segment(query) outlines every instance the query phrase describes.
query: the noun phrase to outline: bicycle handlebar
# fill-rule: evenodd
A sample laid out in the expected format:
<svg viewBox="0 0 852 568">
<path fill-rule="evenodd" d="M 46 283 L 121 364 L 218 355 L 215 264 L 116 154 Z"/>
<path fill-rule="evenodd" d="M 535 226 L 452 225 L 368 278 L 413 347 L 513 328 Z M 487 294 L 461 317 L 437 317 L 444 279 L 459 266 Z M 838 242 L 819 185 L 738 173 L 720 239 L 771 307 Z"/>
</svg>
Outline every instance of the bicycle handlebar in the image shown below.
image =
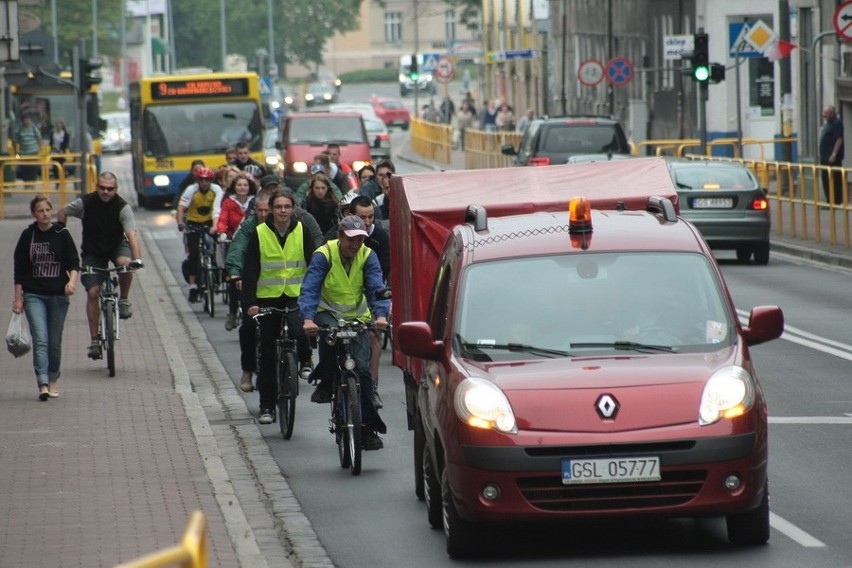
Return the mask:
<svg viewBox="0 0 852 568">
<path fill-rule="evenodd" d="M 286 307 L 284 308 L 268 307 L 259 307 L 256 315 L 251 317 L 256 320 L 262 317 L 273 314 L 280 314 L 287 315 L 298 311 L 298 308 L 290 308 Z"/>
<path fill-rule="evenodd" d="M 134 272 L 143 268 L 144 268 L 144 263 L 140 260 L 137 259 L 124 266 L 116 266 L 105 268 L 94 266 L 82 266 L 80 272 L 81 274 L 92 275 L 98 273 L 127 273 Z"/>
</svg>

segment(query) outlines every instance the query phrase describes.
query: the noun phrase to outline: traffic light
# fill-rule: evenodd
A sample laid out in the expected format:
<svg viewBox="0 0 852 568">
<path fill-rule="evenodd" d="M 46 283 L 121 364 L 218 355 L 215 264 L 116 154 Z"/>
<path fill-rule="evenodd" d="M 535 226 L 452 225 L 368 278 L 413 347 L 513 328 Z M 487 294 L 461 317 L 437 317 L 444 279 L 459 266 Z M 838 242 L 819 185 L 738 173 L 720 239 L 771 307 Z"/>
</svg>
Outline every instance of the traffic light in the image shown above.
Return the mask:
<svg viewBox="0 0 852 568">
<path fill-rule="evenodd" d="M 77 82 L 80 96 L 85 96 L 91 87 L 102 82 L 102 78 L 93 74 L 96 71 L 102 67 L 105 62 L 99 58 L 87 59 L 81 58 L 79 61 L 79 76 Z"/>
<path fill-rule="evenodd" d="M 418 60 L 416 54 L 411 54 L 411 62 L 409 68 L 409 78 L 416 82 L 419 77 L 419 65 Z"/>
<path fill-rule="evenodd" d="M 708 33 L 700 32 L 694 35 L 694 48 L 692 58 L 692 76 L 694 80 L 701 83 L 705 83 L 710 79 L 711 71 L 709 63 L 709 51 L 708 47 L 709 41 Z"/>
<path fill-rule="evenodd" d="M 712 63 L 710 66 L 710 82 L 714 84 L 721 82 L 725 80 L 726 68 L 724 64 L 716 63 Z"/>
</svg>

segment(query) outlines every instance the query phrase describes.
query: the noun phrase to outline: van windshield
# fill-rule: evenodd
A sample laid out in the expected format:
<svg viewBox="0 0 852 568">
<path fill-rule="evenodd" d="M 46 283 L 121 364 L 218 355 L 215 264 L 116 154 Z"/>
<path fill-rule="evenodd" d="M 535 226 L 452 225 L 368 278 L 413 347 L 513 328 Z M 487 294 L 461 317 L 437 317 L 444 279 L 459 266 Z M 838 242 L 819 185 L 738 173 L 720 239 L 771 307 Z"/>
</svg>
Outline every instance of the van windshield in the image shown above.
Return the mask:
<svg viewBox="0 0 852 568">
<path fill-rule="evenodd" d="M 620 153 L 627 153 L 629 150 L 614 128 L 608 125 L 588 125 L 573 124 L 569 125 L 552 125 L 544 131 L 541 147 L 543 152 L 557 154 Z"/>
<path fill-rule="evenodd" d="M 289 122 L 289 130 L 287 134 L 288 144 L 324 144 L 333 142 L 340 144 L 363 144 L 367 143 L 362 121 L 359 117 L 342 117 L 331 114 L 326 117 L 308 117 L 292 118 Z"/>
</svg>

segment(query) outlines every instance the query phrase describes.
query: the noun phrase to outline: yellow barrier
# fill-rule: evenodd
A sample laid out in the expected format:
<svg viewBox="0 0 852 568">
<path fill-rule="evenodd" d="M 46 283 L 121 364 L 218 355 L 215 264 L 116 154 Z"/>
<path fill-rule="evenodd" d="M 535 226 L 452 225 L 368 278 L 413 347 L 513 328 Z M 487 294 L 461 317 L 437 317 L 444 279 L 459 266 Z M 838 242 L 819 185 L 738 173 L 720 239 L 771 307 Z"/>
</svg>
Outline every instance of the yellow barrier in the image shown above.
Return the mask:
<svg viewBox="0 0 852 568">
<path fill-rule="evenodd" d="M 512 166 L 515 156 L 507 156 L 502 154 L 502 145 L 510 144 L 517 150 L 522 138 L 522 133 L 505 131 L 489 132 L 472 129 L 467 129 L 465 133 L 464 149 L 465 159 L 465 169 L 489 169 Z"/>
<path fill-rule="evenodd" d="M 411 121 L 411 144 L 414 151 L 429 159 L 448 164 L 452 163 L 453 137 L 453 127 L 447 124 L 428 122 L 414 117 Z"/>
<path fill-rule="evenodd" d="M 59 196 L 59 203 L 54 207 L 63 207 L 72 199 L 79 195 L 79 190 L 81 178 L 66 171 L 66 166 L 75 168 L 74 172 L 79 171 L 80 153 L 51 154 L 47 153 L 35 156 L 0 156 L 0 218 L 5 218 L 6 201 L 10 196 L 18 194 L 34 195 L 40 193 L 49 196 Z M 16 175 L 19 166 L 38 168 L 38 179 L 31 181 L 17 180 Z M 94 161 L 90 160 L 88 168 L 89 189 L 94 190 L 94 183 L 97 175 Z"/>
<path fill-rule="evenodd" d="M 191 516 L 180 544 L 171 547 L 116 566 L 116 568 L 162 568 L 172 566 L 178 566 L 182 568 L 204 568 L 208 567 L 206 533 L 206 518 L 202 511 L 194 511 Z"/>
</svg>

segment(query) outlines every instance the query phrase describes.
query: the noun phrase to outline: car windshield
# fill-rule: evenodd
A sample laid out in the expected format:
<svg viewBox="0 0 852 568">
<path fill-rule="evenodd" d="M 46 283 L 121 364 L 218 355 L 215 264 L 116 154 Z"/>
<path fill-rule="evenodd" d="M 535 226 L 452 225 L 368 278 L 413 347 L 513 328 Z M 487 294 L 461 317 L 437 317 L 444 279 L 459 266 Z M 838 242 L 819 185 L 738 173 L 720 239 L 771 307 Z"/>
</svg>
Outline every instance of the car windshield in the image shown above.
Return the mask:
<svg viewBox="0 0 852 568">
<path fill-rule="evenodd" d="M 143 117 L 143 141 L 145 154 L 152 156 L 220 154 L 240 141 L 248 141 L 251 151 L 261 151 L 263 139 L 263 123 L 258 106 L 251 102 L 218 102 L 209 104 L 195 103 L 189 105 L 164 105 L 147 107 Z"/>
<path fill-rule="evenodd" d="M 673 170 L 673 175 L 676 186 L 680 189 L 757 189 L 757 183 L 746 168 L 734 167 L 724 167 L 700 165 L 688 166 L 679 166 Z"/>
<path fill-rule="evenodd" d="M 561 255 L 498 260 L 473 264 L 466 269 L 460 292 L 459 309 L 455 325 L 457 348 L 462 356 L 488 361 L 502 361 L 546 357 L 562 352 L 569 356 L 585 356 L 628 351 L 652 354 L 713 351 L 734 341 L 733 324 L 717 278 L 707 258 L 701 254 L 629 252 Z M 524 275 L 520 285 L 518 275 Z"/>
<path fill-rule="evenodd" d="M 364 131 L 360 117 L 329 115 L 325 117 L 312 117 L 294 118 L 289 121 L 289 129 L 287 139 L 290 144 L 325 144 L 330 142 L 343 143 L 366 143 Z"/>
<path fill-rule="evenodd" d="M 551 125 L 542 132 L 543 138 L 541 148 L 543 152 L 555 154 L 581 154 L 619 152 L 625 152 L 613 127 L 606 125 L 580 124 L 571 124 L 569 125 Z"/>
<path fill-rule="evenodd" d="M 381 101 L 379 105 L 386 109 L 400 109 L 404 108 L 401 102 L 397 101 Z"/>
</svg>

